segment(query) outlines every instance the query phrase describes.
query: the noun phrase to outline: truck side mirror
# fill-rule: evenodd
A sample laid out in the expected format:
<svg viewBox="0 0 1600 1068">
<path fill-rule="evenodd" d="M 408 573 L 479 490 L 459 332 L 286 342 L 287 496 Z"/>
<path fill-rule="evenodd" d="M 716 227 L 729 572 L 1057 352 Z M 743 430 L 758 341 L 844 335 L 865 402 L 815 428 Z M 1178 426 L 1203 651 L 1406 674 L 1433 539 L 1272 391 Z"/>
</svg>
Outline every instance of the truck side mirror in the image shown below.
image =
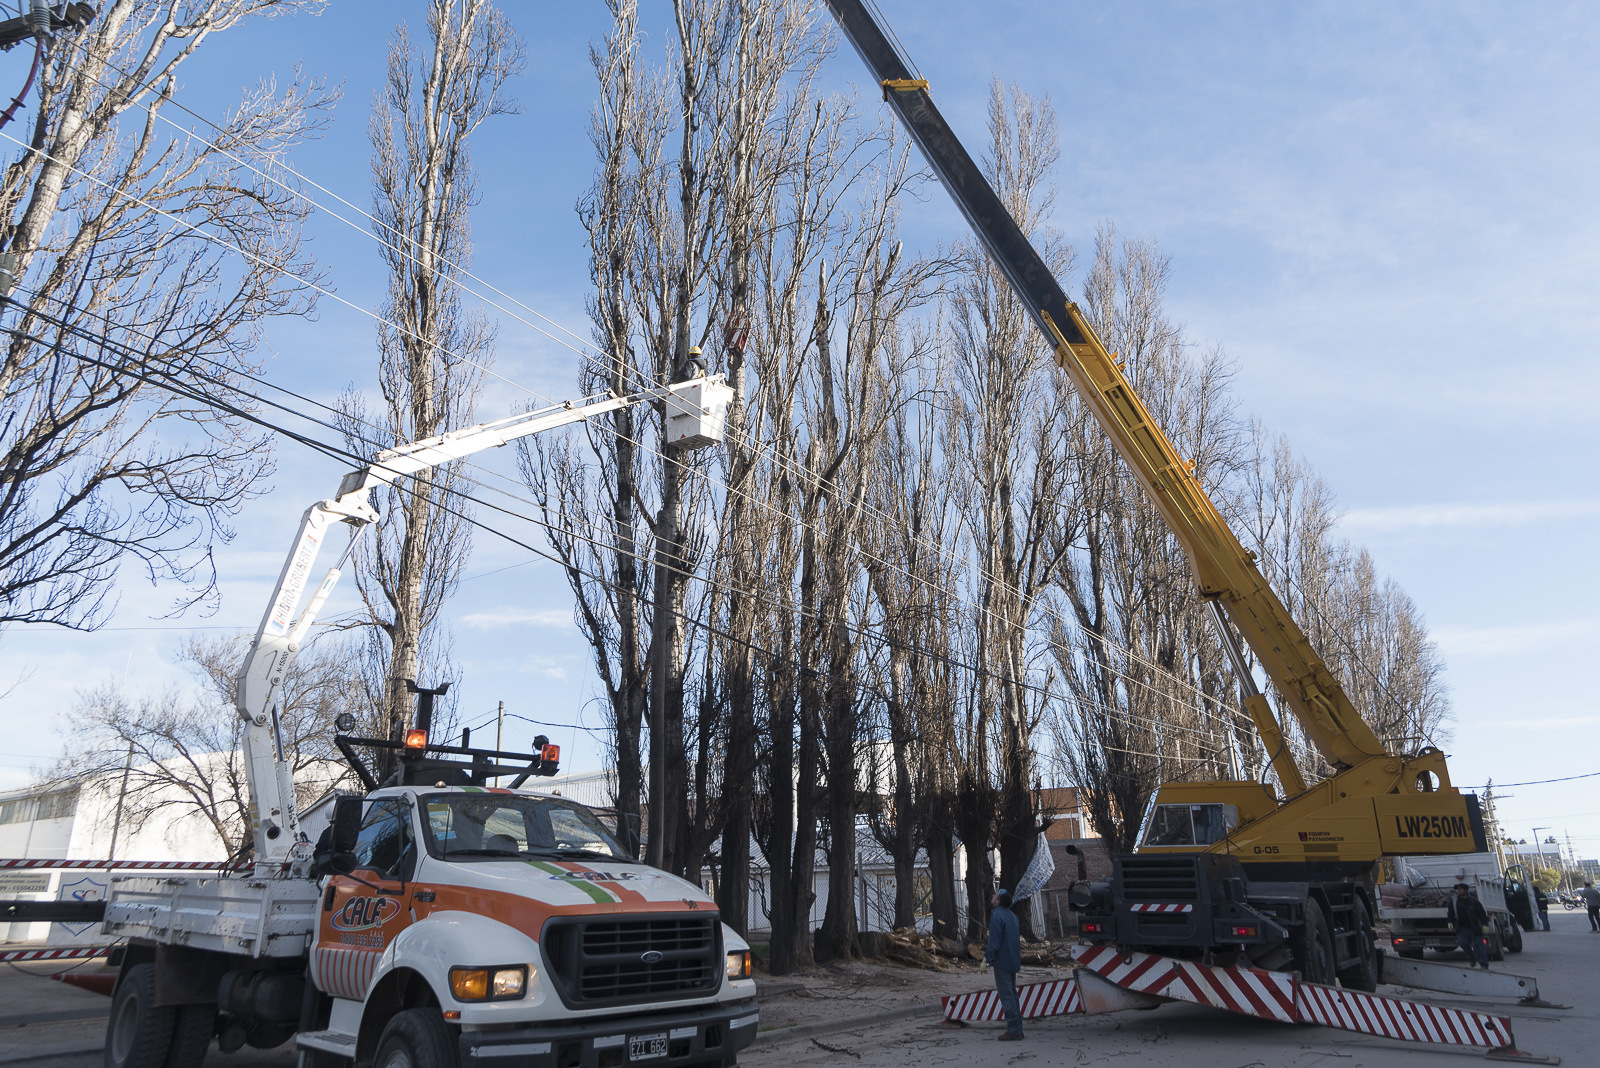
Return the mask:
<svg viewBox="0 0 1600 1068">
<path fill-rule="evenodd" d="M 331 854 L 353 854 L 359 837 L 362 821 L 362 799 L 353 797 L 342 797 L 335 801 L 329 845 Z"/>
</svg>

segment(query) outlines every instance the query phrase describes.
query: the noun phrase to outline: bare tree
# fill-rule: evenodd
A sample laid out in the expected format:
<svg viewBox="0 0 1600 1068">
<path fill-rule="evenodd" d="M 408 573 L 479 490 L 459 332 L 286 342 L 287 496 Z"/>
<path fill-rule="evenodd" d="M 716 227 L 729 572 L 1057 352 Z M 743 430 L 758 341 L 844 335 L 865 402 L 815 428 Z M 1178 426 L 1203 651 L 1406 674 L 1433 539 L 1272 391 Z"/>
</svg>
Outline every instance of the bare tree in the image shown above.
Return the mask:
<svg viewBox="0 0 1600 1068">
<path fill-rule="evenodd" d="M 472 423 L 484 368 L 492 359 L 494 329 L 463 307 L 456 278 L 469 264 L 472 248 L 468 211 L 476 200 L 476 178 L 468 142 L 484 120 L 514 110 L 502 90 L 522 66 L 524 49 L 505 16 L 486 0 L 430 0 L 427 15 L 428 50 L 420 56 L 404 23 L 391 36 L 387 77 L 370 122 L 375 209 L 390 284 L 378 331 L 381 408 L 370 415 L 353 390 L 344 399 L 346 436 L 353 451 L 370 454 L 378 448 L 436 435 Z M 412 703 L 406 680 L 428 687 L 450 681 L 448 639 L 437 623 L 440 609 L 458 583 L 471 549 L 470 510 L 456 492 L 467 484 L 459 462 L 403 479 L 380 494 L 381 519 L 375 535 L 356 543 L 357 579 L 366 608 L 374 675 L 369 681 L 376 729 L 388 736 L 406 723 Z M 440 730 L 448 726 L 448 712 L 441 706 Z"/>
<path fill-rule="evenodd" d="M 178 71 L 212 36 L 257 18 L 321 8 L 315 0 L 114 0 L 82 31 L 58 35 L 45 52 L 30 143 L 0 173 L 0 246 L 16 258 L 17 291 L 10 297 L 0 390 L 0 622 L 23 620 L 90 630 L 104 623 L 116 601 L 111 585 L 125 561 L 136 561 L 150 580 L 169 579 L 187 586 L 178 609 L 215 595 L 211 547 L 233 535 L 227 522 L 245 500 L 262 490 L 270 468 L 268 441 L 211 400 L 248 408 L 238 376 L 253 369 L 262 326 L 271 316 L 304 312 L 310 305 L 302 280 L 313 272 L 299 245 L 304 203 L 238 159 L 250 155 L 278 157 L 318 129 L 331 98 L 317 86 L 297 80 L 281 91 L 269 83 L 247 94 L 214 135 L 173 135 L 165 117 L 178 93 Z"/>
<path fill-rule="evenodd" d="M 1002 881 L 1013 887 L 1031 858 L 1039 830 L 1032 787 L 1037 776 L 1033 737 L 1041 712 L 1039 690 L 1030 685 L 1028 630 L 1040 595 L 1052 579 L 1066 548 L 1054 532 L 1063 513 L 1058 504 L 1067 461 L 1060 451 L 1062 408 L 1055 401 L 1050 357 L 1003 276 L 979 247 L 966 247 L 964 280 L 953 289 L 951 321 L 957 403 L 962 407 L 947 447 L 964 467 L 966 538 L 973 554 L 971 644 L 975 670 L 970 681 L 971 761 L 960 773 L 958 832 L 967 848 L 969 936 L 977 937 L 987 910 L 991 875 L 985 858 L 991 838 L 1000 849 Z M 1071 268 L 1071 250 L 1046 228 L 1054 192 L 1049 177 L 1059 152 L 1053 107 L 995 82 L 990 92 L 988 173 L 1004 203 L 1025 233 L 1031 234 L 1058 275 Z"/>
<path fill-rule="evenodd" d="M 1053 623 L 1052 650 L 1071 696 L 1053 721 L 1057 753 L 1079 790 L 1093 827 L 1119 851 L 1129 850 L 1147 799 L 1161 780 L 1227 776 L 1232 720 L 1218 715 L 1227 676 L 1181 547 L 1094 422 L 1062 382 L 1063 404 L 1072 412 L 1064 448 L 1071 465 L 1072 547 L 1060 580 L 1065 605 Z M 1119 239 L 1108 225 L 1098 235 L 1095 260 L 1085 287 L 1085 306 L 1100 335 L 1120 355 L 1125 373 L 1214 498 L 1226 495 L 1243 435 L 1227 398 L 1228 366 L 1219 350 L 1189 356 L 1182 333 L 1166 316 L 1162 301 L 1171 266 L 1150 241 Z"/>
<path fill-rule="evenodd" d="M 249 796 L 241 745 L 243 723 L 234 710 L 235 676 L 250 641 L 246 635 L 217 638 L 190 637 L 179 650 L 174 661 L 190 673 L 192 685 L 140 697 L 113 683 L 81 691 L 67 718 L 71 740 L 68 753 L 51 777 L 52 785 L 100 783 L 106 789 L 124 789 L 121 817 L 130 829 L 139 829 L 157 810 L 175 806 L 209 826 L 220 847 L 232 857 L 250 842 Z M 281 726 L 285 755 L 295 775 L 297 801 L 303 806 L 348 777 L 333 744 L 334 720 L 357 697 L 361 684 L 358 662 L 347 645 L 325 639 L 302 650 L 284 682 Z"/>
</svg>

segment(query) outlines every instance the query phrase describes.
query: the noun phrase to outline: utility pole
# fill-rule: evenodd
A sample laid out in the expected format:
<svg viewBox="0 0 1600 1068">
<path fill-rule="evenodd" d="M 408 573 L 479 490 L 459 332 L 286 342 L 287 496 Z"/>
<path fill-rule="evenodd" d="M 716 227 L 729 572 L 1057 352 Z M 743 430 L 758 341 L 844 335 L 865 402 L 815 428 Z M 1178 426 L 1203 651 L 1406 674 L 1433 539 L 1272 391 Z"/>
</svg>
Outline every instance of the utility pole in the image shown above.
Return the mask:
<svg viewBox="0 0 1600 1068">
<path fill-rule="evenodd" d="M 498 701 L 497 719 L 496 750 L 498 751 L 503 750 L 503 733 L 504 711 L 504 701 Z"/>
</svg>

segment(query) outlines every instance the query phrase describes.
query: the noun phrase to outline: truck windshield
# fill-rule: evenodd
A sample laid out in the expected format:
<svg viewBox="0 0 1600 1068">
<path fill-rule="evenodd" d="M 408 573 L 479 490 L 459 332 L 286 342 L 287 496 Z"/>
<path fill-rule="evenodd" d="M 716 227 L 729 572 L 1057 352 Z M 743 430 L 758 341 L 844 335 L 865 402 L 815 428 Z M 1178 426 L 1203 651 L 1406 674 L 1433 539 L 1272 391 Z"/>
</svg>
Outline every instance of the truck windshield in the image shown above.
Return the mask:
<svg viewBox="0 0 1600 1068">
<path fill-rule="evenodd" d="M 581 806 L 556 799 L 510 794 L 433 794 L 422 798 L 430 854 L 437 858 L 483 859 L 533 857 L 608 858 L 628 859 L 626 853 L 604 829 L 592 813 Z"/>
<path fill-rule="evenodd" d="M 1186 846 L 1207 846 L 1223 838 L 1237 825 L 1237 810 L 1235 806 L 1218 804 L 1197 804 L 1193 805 L 1165 804 L 1154 806 L 1148 821 L 1142 845 L 1155 847 Z"/>
</svg>

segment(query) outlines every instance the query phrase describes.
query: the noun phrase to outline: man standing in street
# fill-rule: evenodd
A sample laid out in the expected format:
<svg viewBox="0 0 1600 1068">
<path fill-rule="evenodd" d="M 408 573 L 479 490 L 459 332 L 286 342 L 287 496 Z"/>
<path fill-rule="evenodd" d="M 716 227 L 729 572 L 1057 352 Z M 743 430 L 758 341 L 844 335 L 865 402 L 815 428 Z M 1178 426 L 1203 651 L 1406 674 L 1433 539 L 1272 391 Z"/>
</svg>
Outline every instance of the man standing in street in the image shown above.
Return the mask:
<svg viewBox="0 0 1600 1068">
<path fill-rule="evenodd" d="M 1534 883 L 1533 888 L 1536 907 L 1536 930 L 1551 931 L 1548 915 L 1548 896 L 1545 891 Z"/>
<path fill-rule="evenodd" d="M 1487 970 L 1489 966 L 1487 945 L 1483 933 L 1489 922 L 1487 914 L 1480 902 L 1471 895 L 1469 884 L 1457 883 L 1454 888 L 1454 894 L 1447 906 L 1447 919 L 1457 935 L 1458 945 L 1476 965 Z"/>
<path fill-rule="evenodd" d="M 1600 888 L 1596 888 L 1591 880 L 1586 879 L 1579 895 L 1586 907 L 1592 931 L 1600 931 Z"/>
<path fill-rule="evenodd" d="M 1016 1041 L 1024 1038 L 1016 984 L 1021 962 L 1019 921 L 1009 907 L 1009 892 L 1000 888 L 991 897 L 990 931 L 984 959 L 985 966 L 993 968 L 996 987 L 1006 1021 L 1006 1030 L 998 1037 L 1004 1041 Z"/>
</svg>

